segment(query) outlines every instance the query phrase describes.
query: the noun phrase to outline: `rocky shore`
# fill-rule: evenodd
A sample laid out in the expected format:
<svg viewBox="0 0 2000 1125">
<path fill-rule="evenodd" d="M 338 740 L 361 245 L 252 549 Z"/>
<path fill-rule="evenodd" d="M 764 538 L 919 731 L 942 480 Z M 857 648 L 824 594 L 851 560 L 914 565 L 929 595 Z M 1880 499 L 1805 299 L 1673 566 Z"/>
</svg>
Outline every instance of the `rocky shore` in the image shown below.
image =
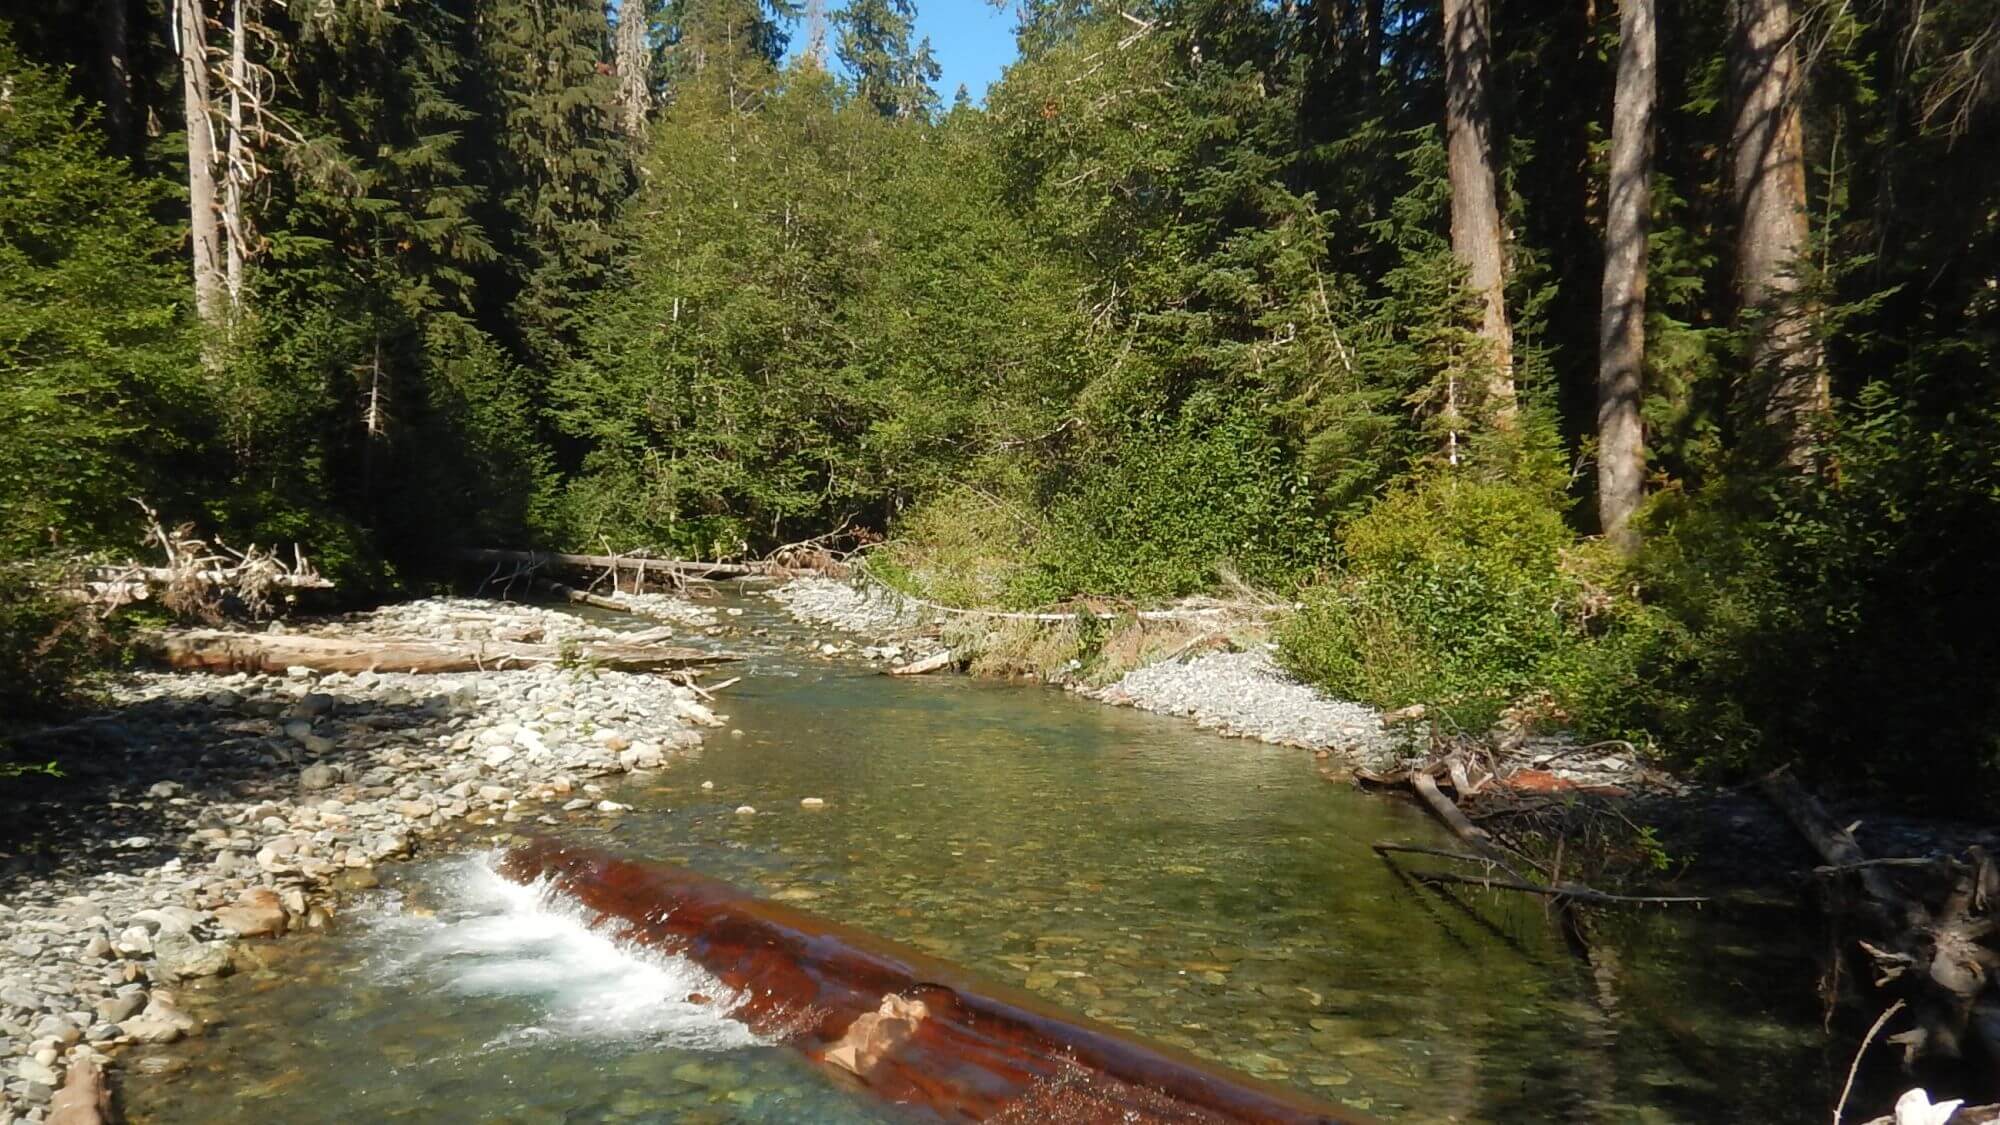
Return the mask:
<svg viewBox="0 0 2000 1125">
<path fill-rule="evenodd" d="M 1266 645 L 1244 652 L 1216 652 L 1185 658 L 1171 658 L 1133 669 L 1116 682 L 1099 688 L 1072 681 L 1061 686 L 1104 703 L 1182 717 L 1223 735 L 1340 754 L 1349 762 L 1374 769 L 1391 768 L 1398 760 L 1401 739 L 1383 727 L 1381 712 L 1357 703 L 1331 699 L 1285 674 L 1274 662 Z M 894 648 L 887 662 L 896 666 L 939 648 L 940 615 L 877 584 L 859 585 L 829 578 L 800 578 L 775 589 L 769 595 L 803 624 L 855 634 L 881 643 L 866 645 L 829 645 L 827 655 L 848 654 L 878 661 Z"/>
<path fill-rule="evenodd" d="M 699 728 L 719 722 L 694 690 L 661 676 L 545 667 L 427 676 L 397 674 L 242 676 L 134 674 L 115 683 L 106 711 L 33 737 L 24 753 L 46 752 L 63 762 L 65 777 L 17 779 L 0 809 L 0 935 L 0 1125 L 46 1119 L 67 1071 L 80 1064 L 116 1065 L 122 1047 L 199 1033 L 198 1023 L 175 1003 L 175 990 L 220 974 L 261 967 L 258 941 L 328 924 L 345 895 L 374 885 L 376 865 L 404 858 L 446 833 L 558 824 L 563 817 L 608 818 L 624 812 L 598 784 L 616 775 L 657 768 L 700 745 Z M 313 632 L 565 643 L 613 635 L 570 615 L 507 603 L 442 598 L 315 626 Z M 700 607 L 655 605 L 656 615 L 699 628 L 714 618 Z"/>
</svg>

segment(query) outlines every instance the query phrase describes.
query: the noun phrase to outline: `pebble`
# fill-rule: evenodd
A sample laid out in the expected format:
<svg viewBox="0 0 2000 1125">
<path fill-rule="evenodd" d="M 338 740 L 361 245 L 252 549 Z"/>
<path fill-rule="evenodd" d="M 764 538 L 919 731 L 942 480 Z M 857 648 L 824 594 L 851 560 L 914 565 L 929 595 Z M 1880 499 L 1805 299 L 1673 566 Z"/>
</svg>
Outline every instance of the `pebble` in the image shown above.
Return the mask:
<svg viewBox="0 0 2000 1125">
<path fill-rule="evenodd" d="M 459 821 L 531 817 L 552 825 L 557 805 L 571 813 L 628 811 L 590 780 L 661 767 L 702 742 L 698 727 L 714 720 L 690 689 L 657 676 L 541 667 L 427 676 L 385 673 L 321 677 L 299 667 L 279 676 L 132 673 L 108 685 L 116 716 L 98 720 L 85 768 L 112 780 L 90 807 L 6 808 L 36 815 L 51 863 L 39 870 L 17 864 L 0 903 L 0 1123 L 41 1113 L 70 1060 L 127 1043 L 166 1043 L 200 1032 L 200 1024 L 153 985 L 225 974 L 249 951 L 240 938 L 325 926 L 335 897 L 377 885 L 373 864 L 410 855 L 422 839 Z M 531 606 L 463 599 L 428 599 L 294 630 L 329 635 L 387 634 L 461 640 L 601 640 L 617 635 L 573 615 Z M 648 612 L 712 623 L 716 613 L 669 596 L 651 595 Z M 103 817 L 106 807 L 144 809 L 144 818 Z M 167 1062 L 143 1061 L 140 1070 L 163 1073 Z M 645 730 L 652 742 L 632 739 L 618 730 Z"/>
</svg>

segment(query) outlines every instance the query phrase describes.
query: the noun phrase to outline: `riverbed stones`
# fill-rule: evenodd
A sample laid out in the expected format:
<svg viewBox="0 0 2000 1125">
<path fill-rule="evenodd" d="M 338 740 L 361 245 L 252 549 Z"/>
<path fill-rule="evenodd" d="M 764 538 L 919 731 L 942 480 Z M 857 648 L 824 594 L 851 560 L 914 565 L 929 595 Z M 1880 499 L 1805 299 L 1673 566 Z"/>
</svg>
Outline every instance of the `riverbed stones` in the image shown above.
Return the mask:
<svg viewBox="0 0 2000 1125">
<path fill-rule="evenodd" d="M 226 930 L 240 937 L 272 937 L 282 935 L 286 930 L 287 916 L 284 904 L 276 891 L 267 887 L 254 887 L 245 890 L 233 904 L 215 910 L 216 920 Z"/>
<path fill-rule="evenodd" d="M 168 1041 L 191 1033 L 192 1018 L 148 997 L 153 985 L 230 971 L 245 937 L 325 925 L 331 898 L 375 885 L 374 864 L 412 854 L 422 840 L 456 823 L 528 819 L 549 825 L 559 804 L 581 790 L 577 815 L 604 816 L 625 810 L 596 779 L 665 766 L 701 742 L 694 690 L 660 676 L 537 667 L 421 677 L 389 672 L 318 676 L 130 674 L 110 685 L 117 718 L 89 719 L 92 774 L 118 779 L 88 802 L 0 806 L 0 811 L 33 817 L 46 841 L 36 854 L 1 864 L 0 942 L 0 1123 L 45 1104 L 55 1085 L 15 1074 L 23 1058 L 58 1075 L 97 1044 Z M 476 640 L 534 633 L 543 643 L 608 639 L 615 634 L 564 612 L 459 599 L 436 599 L 304 628 L 310 631 Z M 713 624 L 713 610 L 687 606 L 689 618 Z M 143 811 L 139 818 L 104 816 L 108 807 Z"/>
</svg>

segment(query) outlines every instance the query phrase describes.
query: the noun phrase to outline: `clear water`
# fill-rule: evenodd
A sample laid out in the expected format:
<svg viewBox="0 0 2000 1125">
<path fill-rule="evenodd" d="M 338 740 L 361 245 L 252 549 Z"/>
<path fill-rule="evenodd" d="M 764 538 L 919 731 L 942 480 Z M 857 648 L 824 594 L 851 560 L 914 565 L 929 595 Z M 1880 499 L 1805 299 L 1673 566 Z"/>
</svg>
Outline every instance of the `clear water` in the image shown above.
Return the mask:
<svg viewBox="0 0 2000 1125">
<path fill-rule="evenodd" d="M 969 965 L 1086 1014 L 1394 1121 L 1815 1121 L 1844 1061 L 1823 1052 L 1804 948 L 1728 909 L 1637 913 L 1603 920 L 1595 968 L 1569 954 L 1535 901 L 1479 893 L 1446 897 L 1405 884 L 1367 846 L 1377 839 L 1448 843 L 1415 807 L 1322 782 L 1301 752 L 1217 738 L 1174 721 L 1071 699 L 1057 692 L 949 677 L 891 678 L 785 651 L 770 638 L 729 637 L 726 644 L 759 653 L 724 699 L 730 728 L 715 732 L 703 756 L 612 794 L 637 808 L 609 830 L 569 830 L 627 854 L 684 864 Z M 268 946 L 272 969 L 222 980 L 197 998 L 218 1025 L 204 1040 L 159 1050 L 176 1077 L 128 1084 L 132 1117 L 153 1122 L 377 1120 L 783 1122 L 899 1121 L 900 1112 L 838 1087 L 786 1049 L 758 1043 L 726 1016 L 728 999 L 692 965 L 616 948 L 540 895 L 494 878 L 476 854 L 410 864 L 335 934 Z M 738 626 L 787 628 L 753 599 Z"/>
</svg>

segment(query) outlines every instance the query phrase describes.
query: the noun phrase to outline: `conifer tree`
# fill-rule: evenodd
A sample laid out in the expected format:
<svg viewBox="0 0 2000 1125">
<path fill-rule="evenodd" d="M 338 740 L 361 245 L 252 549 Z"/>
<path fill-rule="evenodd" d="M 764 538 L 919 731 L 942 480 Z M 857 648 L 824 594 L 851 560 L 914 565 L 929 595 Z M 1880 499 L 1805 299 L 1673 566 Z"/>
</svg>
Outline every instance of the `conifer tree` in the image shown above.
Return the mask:
<svg viewBox="0 0 2000 1125">
<path fill-rule="evenodd" d="M 934 84 L 941 73 L 927 36 L 912 45 L 916 16 L 915 0 L 852 0 L 833 17 L 838 30 L 836 55 L 852 77 L 857 98 L 889 118 L 927 118 L 939 107 Z"/>
<path fill-rule="evenodd" d="M 477 73 L 483 107 L 491 116 L 484 124 L 493 219 L 489 222 L 504 265 L 494 276 L 485 300 L 495 335 L 514 344 L 522 361 L 543 372 L 562 364 L 574 342 L 576 309 L 602 281 L 612 253 L 611 221 L 628 190 L 627 150 L 620 118 L 618 79 L 610 66 L 611 30 L 599 0 L 483 0 L 477 25 Z"/>
</svg>

